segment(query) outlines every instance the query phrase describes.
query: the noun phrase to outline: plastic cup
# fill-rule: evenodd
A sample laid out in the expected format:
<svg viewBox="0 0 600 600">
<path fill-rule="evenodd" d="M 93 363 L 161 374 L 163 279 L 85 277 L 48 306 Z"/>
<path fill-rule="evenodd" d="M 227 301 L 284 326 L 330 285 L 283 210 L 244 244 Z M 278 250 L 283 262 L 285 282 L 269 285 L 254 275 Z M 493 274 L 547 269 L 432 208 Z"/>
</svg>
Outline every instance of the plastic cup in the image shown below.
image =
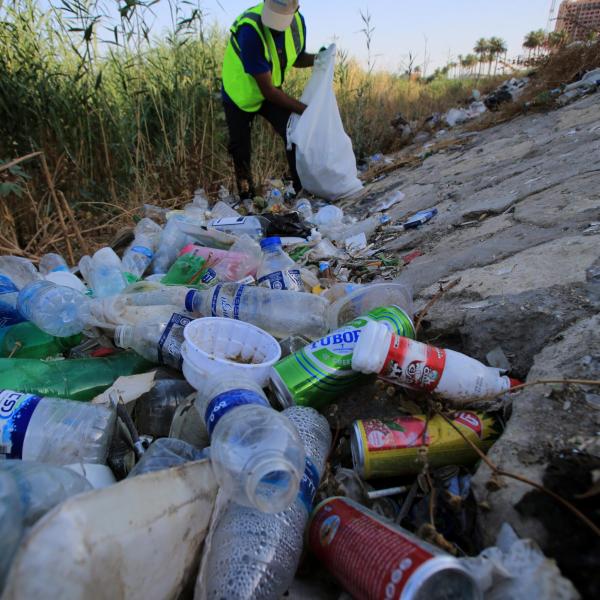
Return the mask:
<svg viewBox="0 0 600 600">
<path fill-rule="evenodd" d="M 281 358 L 281 347 L 274 337 L 257 327 L 241 321 L 221 318 L 203 318 L 194 321 L 187 325 L 184 331 L 185 342 L 182 346 L 183 368 L 184 375 L 190 384 L 197 389 L 201 389 L 206 383 L 207 377 L 225 375 L 233 378 L 238 377 L 250 378 L 263 388 L 267 385 L 271 368 Z"/>
</svg>

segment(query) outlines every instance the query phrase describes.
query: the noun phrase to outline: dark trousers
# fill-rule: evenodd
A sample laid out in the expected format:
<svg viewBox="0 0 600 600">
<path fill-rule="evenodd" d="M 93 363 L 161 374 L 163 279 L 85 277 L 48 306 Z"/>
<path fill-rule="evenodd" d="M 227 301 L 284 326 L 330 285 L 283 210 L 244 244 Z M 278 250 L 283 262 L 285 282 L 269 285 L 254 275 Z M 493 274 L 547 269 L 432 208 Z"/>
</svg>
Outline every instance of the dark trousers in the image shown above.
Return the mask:
<svg viewBox="0 0 600 600">
<path fill-rule="evenodd" d="M 251 137 L 252 125 L 256 115 L 260 115 L 268 121 L 287 146 L 286 128 L 291 112 L 266 100 L 259 111 L 255 113 L 243 111 L 231 102 L 223 102 L 229 134 L 229 144 L 228 149 L 233 159 L 238 192 L 242 198 L 255 197 L 255 188 L 251 168 Z M 294 189 L 298 192 L 302 189 L 296 168 L 295 148 L 290 151 L 286 149 L 287 159 L 293 182 Z"/>
</svg>

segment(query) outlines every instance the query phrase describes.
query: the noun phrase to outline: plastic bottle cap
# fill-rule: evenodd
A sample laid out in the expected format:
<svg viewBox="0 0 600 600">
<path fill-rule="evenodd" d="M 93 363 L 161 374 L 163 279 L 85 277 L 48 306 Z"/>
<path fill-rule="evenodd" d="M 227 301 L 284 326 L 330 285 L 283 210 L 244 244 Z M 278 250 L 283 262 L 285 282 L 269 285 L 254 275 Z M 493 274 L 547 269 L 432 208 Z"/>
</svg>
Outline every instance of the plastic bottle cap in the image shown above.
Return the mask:
<svg viewBox="0 0 600 600">
<path fill-rule="evenodd" d="M 115 328 L 114 339 L 115 345 L 120 348 L 126 349 L 129 348 L 130 341 L 129 337 L 132 330 L 132 327 L 128 325 L 120 325 Z"/>
<path fill-rule="evenodd" d="M 270 237 L 262 240 L 261 239 L 260 245 L 262 249 L 264 249 L 276 246 L 281 246 L 281 238 L 279 237 Z"/>
<path fill-rule="evenodd" d="M 352 365 L 352 370 L 367 374 L 380 373 L 384 366 L 387 357 L 392 335 L 388 328 L 382 323 L 371 321 L 362 330 L 353 354 Z"/>
</svg>

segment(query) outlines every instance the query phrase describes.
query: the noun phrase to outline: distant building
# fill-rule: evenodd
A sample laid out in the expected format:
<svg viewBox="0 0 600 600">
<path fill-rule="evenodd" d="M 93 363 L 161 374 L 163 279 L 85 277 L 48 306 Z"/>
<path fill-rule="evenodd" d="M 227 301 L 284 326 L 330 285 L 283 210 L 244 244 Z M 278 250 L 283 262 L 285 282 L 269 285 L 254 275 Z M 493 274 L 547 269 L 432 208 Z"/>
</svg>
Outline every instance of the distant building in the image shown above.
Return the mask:
<svg viewBox="0 0 600 600">
<path fill-rule="evenodd" d="M 592 32 L 600 32 L 600 0 L 565 0 L 561 3 L 556 24 L 555 31 L 566 31 L 569 35 L 570 41 L 579 40 L 585 40 Z"/>
</svg>

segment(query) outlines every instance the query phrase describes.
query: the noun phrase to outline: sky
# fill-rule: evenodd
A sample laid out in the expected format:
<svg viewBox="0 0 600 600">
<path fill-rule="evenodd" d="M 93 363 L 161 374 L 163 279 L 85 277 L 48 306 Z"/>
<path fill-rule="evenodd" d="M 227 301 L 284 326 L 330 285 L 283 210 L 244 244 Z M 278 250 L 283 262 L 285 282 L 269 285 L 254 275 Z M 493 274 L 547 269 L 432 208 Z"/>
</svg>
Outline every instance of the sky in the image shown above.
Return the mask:
<svg viewBox="0 0 600 600">
<path fill-rule="evenodd" d="M 364 35 L 359 32 L 364 27 L 359 13 L 369 11 L 373 29 L 372 51 L 376 67 L 396 71 L 405 71 L 410 51 L 417 56 L 416 64 L 423 64 L 427 55 L 429 72 L 461 54 L 465 55 L 471 52 L 478 38 L 495 36 L 503 38 L 507 42 L 510 57 L 522 54 L 521 44 L 526 33 L 535 29 L 546 28 L 552 0 L 300 0 L 300 9 L 307 22 L 309 51 L 318 51 L 320 47 L 334 41 L 365 63 L 367 58 Z M 245 9 L 255 4 L 252 0 L 201 0 L 200 4 L 209 21 L 215 21 L 227 28 Z"/>
</svg>

